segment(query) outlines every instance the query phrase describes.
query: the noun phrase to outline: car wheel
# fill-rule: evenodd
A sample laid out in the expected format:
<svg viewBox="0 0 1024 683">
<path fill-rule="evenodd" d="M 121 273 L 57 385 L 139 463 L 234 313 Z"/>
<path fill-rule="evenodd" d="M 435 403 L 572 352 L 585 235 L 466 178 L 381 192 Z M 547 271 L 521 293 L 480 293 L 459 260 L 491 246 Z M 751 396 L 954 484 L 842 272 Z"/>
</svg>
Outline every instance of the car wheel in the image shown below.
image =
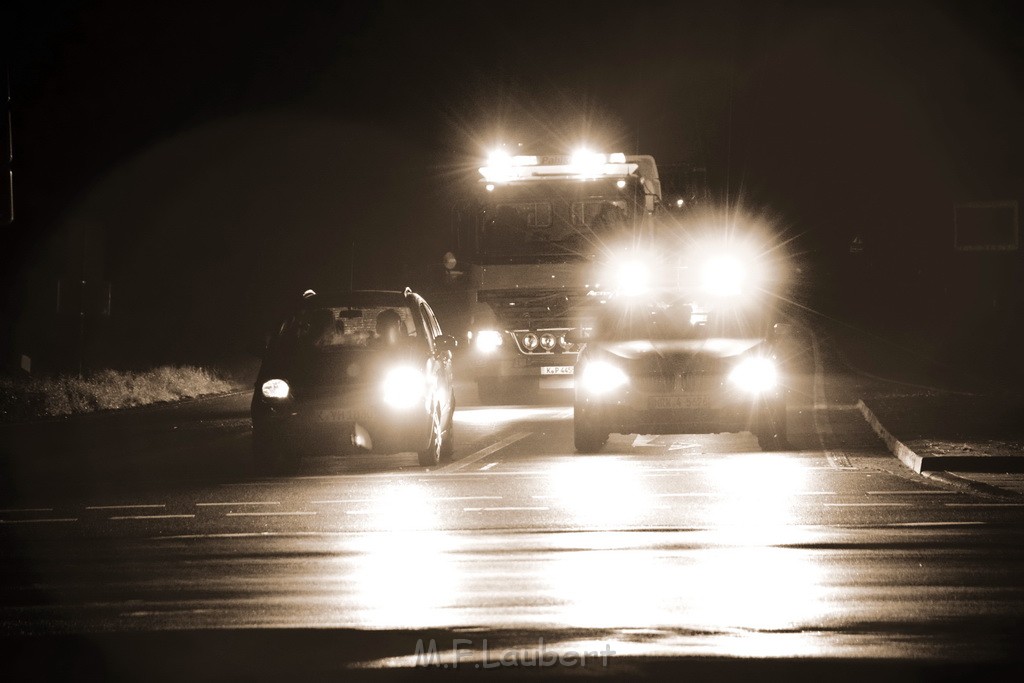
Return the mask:
<svg viewBox="0 0 1024 683">
<path fill-rule="evenodd" d="M 454 435 L 453 420 L 455 408 L 455 398 L 453 393 L 450 400 L 450 408 L 445 426 L 441 433 L 441 445 L 439 451 L 440 459 L 447 462 L 451 460 L 454 452 Z"/>
<path fill-rule="evenodd" d="M 301 459 L 301 452 L 291 445 L 286 444 L 279 440 L 254 434 L 252 446 L 255 469 L 258 474 L 265 476 L 287 476 L 295 474 L 298 470 Z"/>
<path fill-rule="evenodd" d="M 787 435 L 787 425 L 785 403 L 781 401 L 773 401 L 762 406 L 758 416 L 756 435 L 759 447 L 765 452 L 784 450 L 788 448 Z"/>
<path fill-rule="evenodd" d="M 418 453 L 418 461 L 420 465 L 425 467 L 436 466 L 440 461 L 444 442 L 443 429 L 441 424 L 440 405 L 435 405 L 431 417 L 431 428 L 430 435 L 427 447 Z"/>
<path fill-rule="evenodd" d="M 573 427 L 574 431 L 574 445 L 577 452 L 584 453 L 591 453 L 599 451 L 607 442 L 610 432 L 587 414 L 587 410 L 574 405 Z"/>
</svg>

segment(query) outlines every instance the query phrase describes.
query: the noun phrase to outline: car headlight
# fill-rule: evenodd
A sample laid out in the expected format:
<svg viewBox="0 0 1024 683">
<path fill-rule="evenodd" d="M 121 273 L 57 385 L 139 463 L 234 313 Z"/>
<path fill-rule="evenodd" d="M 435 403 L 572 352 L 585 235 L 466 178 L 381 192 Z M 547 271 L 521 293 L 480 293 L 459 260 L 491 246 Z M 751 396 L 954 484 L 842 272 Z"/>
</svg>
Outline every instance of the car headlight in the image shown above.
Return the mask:
<svg viewBox="0 0 1024 683">
<path fill-rule="evenodd" d="M 480 351 L 484 353 L 491 353 L 501 346 L 503 341 L 502 337 L 502 333 L 496 330 L 486 329 L 477 331 L 475 338 L 475 347 Z"/>
<path fill-rule="evenodd" d="M 755 357 L 742 360 L 729 374 L 729 381 L 740 389 L 752 394 L 760 394 L 774 389 L 778 383 L 778 373 L 775 363 L 770 359 L 762 357 Z"/>
<path fill-rule="evenodd" d="M 618 367 L 610 363 L 598 360 L 586 364 L 578 380 L 582 389 L 588 393 L 598 395 L 608 393 L 627 384 L 629 380 L 625 372 Z"/>
<path fill-rule="evenodd" d="M 737 296 L 743 292 L 747 277 L 747 273 L 743 263 L 739 259 L 729 256 L 714 257 L 706 263 L 701 271 L 701 286 L 705 292 L 714 296 L 729 297 Z"/>
<path fill-rule="evenodd" d="M 382 396 L 385 403 L 391 407 L 403 409 L 411 407 L 423 401 L 426 386 L 424 373 L 414 367 L 402 366 L 390 370 L 385 376 L 382 386 Z"/>
<path fill-rule="evenodd" d="M 289 397 L 290 393 L 290 386 L 285 380 L 276 378 L 265 381 L 261 387 L 261 392 L 264 397 L 270 399 L 285 399 Z"/>
</svg>

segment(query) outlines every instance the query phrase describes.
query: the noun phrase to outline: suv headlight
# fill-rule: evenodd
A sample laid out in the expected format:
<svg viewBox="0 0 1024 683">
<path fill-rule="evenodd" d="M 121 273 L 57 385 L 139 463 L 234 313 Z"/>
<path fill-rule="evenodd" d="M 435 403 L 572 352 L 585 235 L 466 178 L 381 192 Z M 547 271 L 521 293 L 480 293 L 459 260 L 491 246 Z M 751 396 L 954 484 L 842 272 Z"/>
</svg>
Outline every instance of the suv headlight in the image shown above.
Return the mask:
<svg viewBox="0 0 1024 683">
<path fill-rule="evenodd" d="M 586 363 L 579 378 L 580 387 L 588 393 L 597 395 L 606 394 L 627 384 L 629 380 L 625 372 L 615 365 L 604 361 L 598 360 Z"/>
<path fill-rule="evenodd" d="M 496 330 L 490 329 L 484 329 L 477 332 L 475 336 L 475 347 L 483 353 L 492 353 L 503 344 L 502 333 Z"/>
<path fill-rule="evenodd" d="M 758 394 L 773 390 L 778 384 L 778 373 L 776 365 L 771 359 L 762 357 L 753 357 L 742 360 L 729 374 L 729 381 L 737 387 L 750 394 Z"/>
</svg>

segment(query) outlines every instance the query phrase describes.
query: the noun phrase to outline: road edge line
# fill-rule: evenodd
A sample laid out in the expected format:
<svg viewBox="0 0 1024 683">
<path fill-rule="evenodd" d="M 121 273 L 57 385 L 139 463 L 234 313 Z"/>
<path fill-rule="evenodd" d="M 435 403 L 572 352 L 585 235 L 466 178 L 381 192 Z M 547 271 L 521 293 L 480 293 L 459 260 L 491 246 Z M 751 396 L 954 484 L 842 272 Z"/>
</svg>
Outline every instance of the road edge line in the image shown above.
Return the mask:
<svg viewBox="0 0 1024 683">
<path fill-rule="evenodd" d="M 872 429 L 886 445 L 892 454 L 896 457 L 907 467 L 916 473 L 921 474 L 924 458 L 908 447 L 891 433 L 880 421 L 874 413 L 862 399 L 858 398 L 857 407 L 865 420 Z"/>
</svg>

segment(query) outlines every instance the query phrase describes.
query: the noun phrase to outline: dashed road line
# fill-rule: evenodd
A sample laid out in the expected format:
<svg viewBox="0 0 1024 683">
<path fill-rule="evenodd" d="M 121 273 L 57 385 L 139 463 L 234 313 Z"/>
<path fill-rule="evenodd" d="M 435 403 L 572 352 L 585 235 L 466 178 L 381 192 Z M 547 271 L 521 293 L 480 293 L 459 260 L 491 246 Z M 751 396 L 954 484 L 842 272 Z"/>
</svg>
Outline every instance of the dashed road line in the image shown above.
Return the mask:
<svg viewBox="0 0 1024 683">
<path fill-rule="evenodd" d="M 914 504 L 908 503 L 823 503 L 823 507 L 910 507 Z"/>
<path fill-rule="evenodd" d="M 284 512 L 232 512 L 226 513 L 226 516 L 231 517 L 254 517 L 277 516 L 316 516 L 318 513 L 314 511 L 286 511 Z"/>
<path fill-rule="evenodd" d="M 126 504 L 122 505 L 109 505 L 87 506 L 84 508 L 87 510 L 107 510 L 130 509 L 152 509 L 165 508 L 166 504 Z"/>
<path fill-rule="evenodd" d="M 899 490 L 897 491 L 867 491 L 866 494 L 870 496 L 901 495 L 960 495 L 960 493 L 955 491 L 925 490 Z"/>
<path fill-rule="evenodd" d="M 436 470 L 437 473 L 455 473 L 504 448 L 516 442 L 531 436 L 533 432 L 517 432 L 505 438 L 468 456 Z"/>
<path fill-rule="evenodd" d="M 499 507 L 464 507 L 463 512 L 478 512 L 515 511 L 546 511 L 550 509 L 549 507 L 537 506 L 503 506 Z"/>
<path fill-rule="evenodd" d="M 239 501 L 237 502 L 209 502 L 195 503 L 196 507 L 219 507 L 242 506 L 276 505 L 280 505 L 280 501 Z"/>
<path fill-rule="evenodd" d="M 492 462 L 484 466 L 478 469 L 481 471 L 485 471 L 489 470 L 494 467 L 499 463 L 496 462 Z"/>
<path fill-rule="evenodd" d="M 156 520 L 179 519 L 190 519 L 196 516 L 193 514 L 168 514 L 164 515 L 133 515 L 113 516 L 109 517 L 109 520 Z"/>
<path fill-rule="evenodd" d="M 15 509 L 0 509 L 0 514 L 11 513 L 26 513 L 49 512 L 53 512 L 53 508 L 19 508 Z"/>
<path fill-rule="evenodd" d="M 6 519 L 0 520 L 0 524 L 17 524 L 40 523 L 68 523 L 79 522 L 78 518 L 38 518 L 36 519 L 28 519 L 14 520 Z"/>
</svg>

